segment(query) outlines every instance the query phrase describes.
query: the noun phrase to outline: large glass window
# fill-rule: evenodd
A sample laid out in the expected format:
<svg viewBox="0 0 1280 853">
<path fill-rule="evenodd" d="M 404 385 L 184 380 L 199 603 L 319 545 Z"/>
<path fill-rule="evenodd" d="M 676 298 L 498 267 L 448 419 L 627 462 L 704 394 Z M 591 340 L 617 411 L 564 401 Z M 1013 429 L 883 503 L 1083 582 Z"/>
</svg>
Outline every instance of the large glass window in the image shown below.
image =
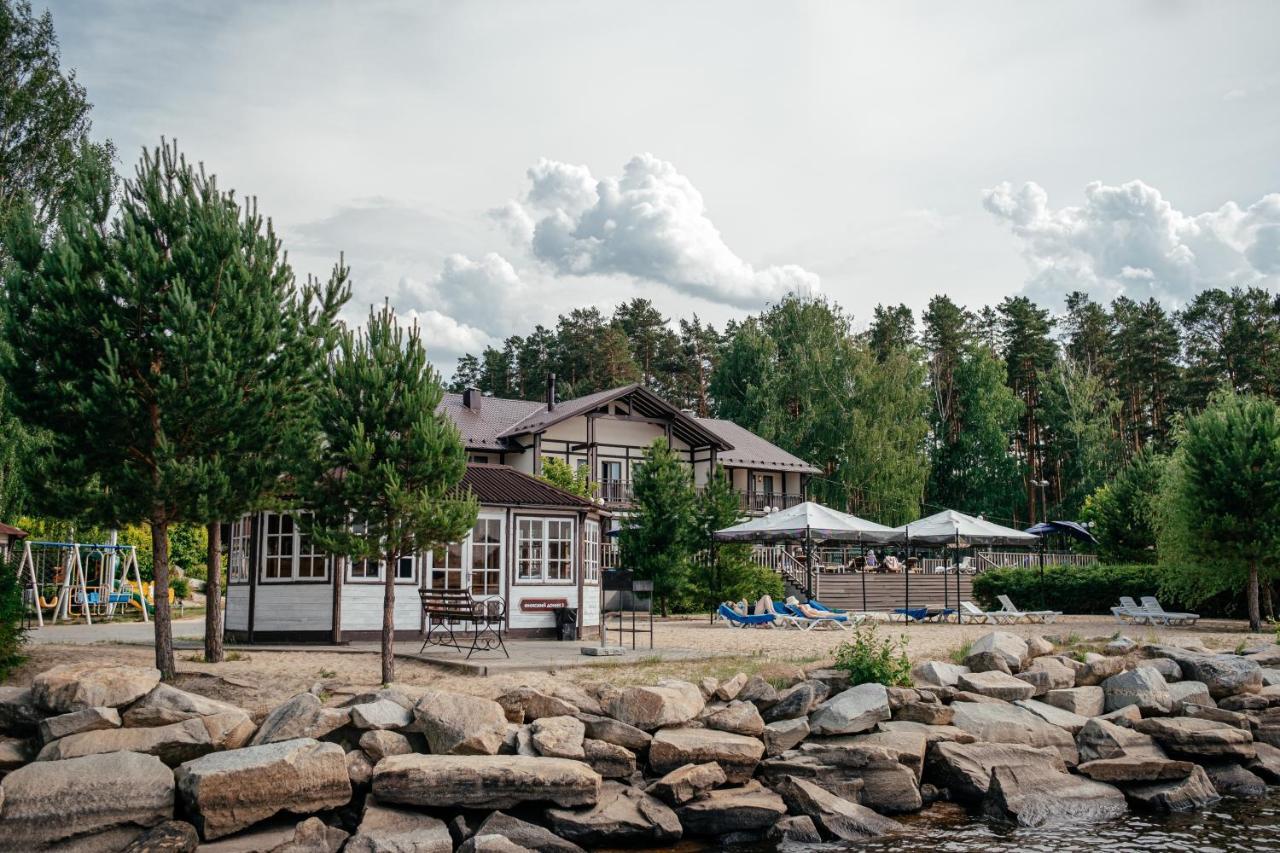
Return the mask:
<svg viewBox="0 0 1280 853">
<path fill-rule="evenodd" d="M 474 528 L 471 537 L 471 592 L 474 597 L 499 595 L 501 590 L 501 520 L 480 518 Z"/>
<path fill-rule="evenodd" d="M 249 572 L 249 556 L 251 536 L 251 518 L 247 516 L 232 523 L 228 563 L 229 579 L 231 583 L 247 583 L 250 577 Z"/>
<path fill-rule="evenodd" d="M 573 578 L 573 522 L 569 519 L 526 518 L 519 518 L 517 532 L 517 576 L 519 580 L 530 582 L 570 582 Z"/>
<path fill-rule="evenodd" d="M 326 555 L 315 550 L 310 537 L 305 534 L 293 516 L 288 514 L 265 513 L 262 541 L 262 580 L 267 581 L 284 581 L 297 580 L 320 581 L 327 579 L 329 559 Z"/>
<path fill-rule="evenodd" d="M 464 590 L 462 557 L 463 553 L 463 542 L 455 542 L 437 546 L 432 553 L 431 587 L 435 589 Z"/>
</svg>

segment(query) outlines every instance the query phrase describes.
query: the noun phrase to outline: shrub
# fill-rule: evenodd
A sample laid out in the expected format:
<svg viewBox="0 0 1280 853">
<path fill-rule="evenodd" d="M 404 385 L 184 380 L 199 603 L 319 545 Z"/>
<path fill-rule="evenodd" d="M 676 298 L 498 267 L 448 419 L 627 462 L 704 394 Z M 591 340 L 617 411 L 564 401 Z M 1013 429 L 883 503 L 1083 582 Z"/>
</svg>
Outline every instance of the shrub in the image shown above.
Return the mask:
<svg viewBox="0 0 1280 853">
<path fill-rule="evenodd" d="M 186 577 L 176 576 L 170 579 L 170 585 L 176 600 L 188 600 L 191 596 L 190 580 Z"/>
<path fill-rule="evenodd" d="M 835 667 L 848 672 L 854 685 L 873 682 L 888 686 L 909 686 L 911 665 L 906 653 L 906 637 L 900 637 L 896 639 L 877 636 L 875 625 L 857 626 L 852 639 L 842 644 L 836 651 Z"/>
<path fill-rule="evenodd" d="M 0 559 L 0 682 L 6 680 L 11 670 L 23 661 L 22 649 L 26 641 L 26 632 L 23 626 L 24 606 L 22 585 L 19 574 L 19 559 L 15 553 L 9 560 Z"/>
<path fill-rule="evenodd" d="M 1043 595 L 1039 567 L 992 569 L 977 575 L 973 583 L 974 598 L 986 609 L 999 609 L 996 597 L 1001 594 L 1008 595 L 1017 606 L 1026 609 L 1048 608 L 1070 614 L 1109 614 L 1121 596 L 1130 596 L 1137 600 L 1142 596 L 1158 595 L 1166 609 L 1195 611 L 1205 616 L 1238 616 L 1243 614 L 1243 591 L 1212 597 L 1192 607 L 1173 593 L 1168 584 L 1168 572 L 1157 564 L 1098 564 L 1086 566 L 1050 565 L 1044 568 Z"/>
</svg>

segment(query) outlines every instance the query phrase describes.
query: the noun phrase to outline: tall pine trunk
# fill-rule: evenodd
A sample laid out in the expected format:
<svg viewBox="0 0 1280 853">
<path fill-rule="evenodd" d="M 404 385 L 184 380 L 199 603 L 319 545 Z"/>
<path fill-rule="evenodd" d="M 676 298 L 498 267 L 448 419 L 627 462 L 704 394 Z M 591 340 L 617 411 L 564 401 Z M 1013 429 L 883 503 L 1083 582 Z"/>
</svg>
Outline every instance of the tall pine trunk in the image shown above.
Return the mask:
<svg viewBox="0 0 1280 853">
<path fill-rule="evenodd" d="M 221 523 L 216 521 L 209 524 L 207 528 L 208 537 L 206 595 L 205 636 L 204 646 L 206 663 L 223 662 L 223 645 L 221 595 Z"/>
<path fill-rule="evenodd" d="M 161 516 L 159 520 L 151 520 L 154 582 L 153 588 L 156 667 L 160 670 L 162 679 L 167 682 L 173 680 L 176 675 L 172 635 L 170 604 L 168 599 L 169 587 L 169 550 L 168 521 Z M 143 596 L 143 606 L 145 607 L 145 596 Z"/>
<path fill-rule="evenodd" d="M 1247 593 L 1247 605 L 1250 630 L 1255 633 L 1261 631 L 1261 620 L 1259 586 L 1259 572 L 1256 558 L 1252 558 L 1249 564 L 1249 573 Z"/>
<path fill-rule="evenodd" d="M 394 623 L 395 579 L 398 556 L 389 550 L 386 555 L 386 565 L 384 583 L 383 616 L 381 639 L 381 656 L 382 684 L 388 685 L 394 682 Z"/>
</svg>

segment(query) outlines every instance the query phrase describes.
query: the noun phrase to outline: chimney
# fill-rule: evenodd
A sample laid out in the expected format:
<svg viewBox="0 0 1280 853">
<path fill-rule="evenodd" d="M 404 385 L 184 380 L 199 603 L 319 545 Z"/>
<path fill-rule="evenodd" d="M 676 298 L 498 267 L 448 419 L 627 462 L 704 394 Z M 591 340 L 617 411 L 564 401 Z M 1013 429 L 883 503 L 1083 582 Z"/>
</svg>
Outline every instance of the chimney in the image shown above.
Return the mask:
<svg viewBox="0 0 1280 853">
<path fill-rule="evenodd" d="M 556 376 L 554 372 L 548 372 L 546 382 L 546 393 L 545 397 L 547 411 L 553 411 L 556 406 Z"/>
<path fill-rule="evenodd" d="M 466 409 L 478 413 L 481 409 L 481 405 L 482 395 L 480 389 L 473 387 L 466 387 L 463 393 L 463 404 Z"/>
</svg>

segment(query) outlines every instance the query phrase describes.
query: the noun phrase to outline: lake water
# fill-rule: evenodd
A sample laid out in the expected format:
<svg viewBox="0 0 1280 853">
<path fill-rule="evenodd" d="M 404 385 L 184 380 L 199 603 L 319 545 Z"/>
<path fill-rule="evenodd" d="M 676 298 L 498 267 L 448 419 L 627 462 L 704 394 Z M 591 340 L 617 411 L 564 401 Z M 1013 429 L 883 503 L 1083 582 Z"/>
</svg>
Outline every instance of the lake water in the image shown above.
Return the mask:
<svg viewBox="0 0 1280 853">
<path fill-rule="evenodd" d="M 1272 787 L 1268 799 L 1257 801 L 1224 799 L 1211 810 L 1168 816 L 1133 813 L 1123 818 L 1102 824 L 1046 829 L 1020 829 L 965 816 L 954 807 L 936 808 L 904 821 L 914 832 L 907 842 L 900 838 L 847 846 L 852 851 L 946 851 L 950 853 L 965 851 L 1032 851 L 1050 853 L 1069 851 L 1140 851 L 1156 853 L 1167 851 L 1280 851 L 1280 788 Z M 833 845 L 804 845 L 814 850 L 831 849 Z"/>
</svg>

